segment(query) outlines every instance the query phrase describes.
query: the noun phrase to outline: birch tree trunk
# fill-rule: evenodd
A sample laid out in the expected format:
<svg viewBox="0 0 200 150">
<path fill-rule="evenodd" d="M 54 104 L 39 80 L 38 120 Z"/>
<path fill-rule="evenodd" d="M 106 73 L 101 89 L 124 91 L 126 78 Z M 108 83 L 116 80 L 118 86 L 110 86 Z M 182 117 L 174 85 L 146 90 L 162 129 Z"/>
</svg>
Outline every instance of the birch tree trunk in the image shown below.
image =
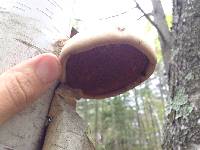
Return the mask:
<svg viewBox="0 0 200 150">
<path fill-rule="evenodd" d="M 43 150 L 94 150 L 94 148 L 93 144 L 90 140 L 87 135 L 87 131 L 88 127 L 87 123 L 83 121 L 81 117 L 77 114 L 75 110 L 76 104 L 76 98 L 72 95 L 70 91 L 66 91 L 66 89 L 62 87 L 61 83 L 56 90 L 55 93 L 50 109 L 49 114 L 49 116 L 51 120 L 50 124 L 48 125 L 48 129 L 46 134 L 44 143 L 43 148 Z"/>
<path fill-rule="evenodd" d="M 72 10 L 73 0 L 66 0 L 68 1 L 60 0 L 0 0 L 0 73 L 4 72 L 5 70 L 18 63 L 26 59 L 45 52 L 53 52 L 53 43 L 59 39 L 65 37 L 70 34 L 71 27 L 70 24 L 70 19 L 72 14 Z M 49 91 L 40 98 L 35 103 L 25 110 L 15 116 L 10 120 L 1 126 L 0 127 L 0 149 L 4 149 L 8 148 L 18 150 L 36 150 L 40 149 L 42 141 L 43 136 L 44 126 L 54 87 L 52 87 Z"/>
<path fill-rule="evenodd" d="M 199 92 L 200 86 L 200 41 L 200 4 L 199 0 L 194 0 L 190 1 L 186 0 L 174 0 L 173 3 L 173 31 L 175 39 L 173 49 L 173 57 L 172 61 L 170 65 L 169 80 L 170 98 L 170 102 L 168 106 L 168 118 L 166 123 L 164 140 L 163 149 L 170 150 L 168 149 L 179 150 L 196 150 L 200 149 L 200 96 Z"/>
</svg>

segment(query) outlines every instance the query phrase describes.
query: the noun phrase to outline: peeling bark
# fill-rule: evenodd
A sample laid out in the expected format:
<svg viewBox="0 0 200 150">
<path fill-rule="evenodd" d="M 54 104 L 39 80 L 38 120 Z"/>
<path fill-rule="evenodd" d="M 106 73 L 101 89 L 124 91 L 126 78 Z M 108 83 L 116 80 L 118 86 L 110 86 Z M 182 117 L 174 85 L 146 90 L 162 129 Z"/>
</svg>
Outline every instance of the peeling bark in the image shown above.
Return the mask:
<svg viewBox="0 0 200 150">
<path fill-rule="evenodd" d="M 94 146 L 93 145 L 87 136 L 87 131 L 88 127 L 86 122 L 84 122 L 80 116 L 76 113 L 75 108 L 76 102 L 76 98 L 68 92 L 60 86 L 57 89 L 50 108 L 49 116 L 51 119 L 51 121 L 48 127 L 47 133 L 45 139 L 43 150 L 94 150 Z"/>
</svg>

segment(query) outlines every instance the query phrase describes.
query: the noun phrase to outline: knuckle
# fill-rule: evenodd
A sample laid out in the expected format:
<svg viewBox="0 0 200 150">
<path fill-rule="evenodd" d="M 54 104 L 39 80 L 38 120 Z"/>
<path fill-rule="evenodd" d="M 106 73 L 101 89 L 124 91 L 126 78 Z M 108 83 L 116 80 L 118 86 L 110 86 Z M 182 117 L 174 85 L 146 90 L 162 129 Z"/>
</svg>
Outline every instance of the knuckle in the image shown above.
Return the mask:
<svg viewBox="0 0 200 150">
<path fill-rule="evenodd" d="M 20 108 L 21 108 L 29 102 L 29 95 L 30 91 L 31 83 L 27 77 L 27 76 L 22 73 L 18 72 L 13 72 L 15 73 L 9 74 L 9 80 L 7 83 L 5 80 L 6 84 L 6 88 L 8 92 L 8 94 L 11 100 L 15 106 L 15 107 Z"/>
</svg>

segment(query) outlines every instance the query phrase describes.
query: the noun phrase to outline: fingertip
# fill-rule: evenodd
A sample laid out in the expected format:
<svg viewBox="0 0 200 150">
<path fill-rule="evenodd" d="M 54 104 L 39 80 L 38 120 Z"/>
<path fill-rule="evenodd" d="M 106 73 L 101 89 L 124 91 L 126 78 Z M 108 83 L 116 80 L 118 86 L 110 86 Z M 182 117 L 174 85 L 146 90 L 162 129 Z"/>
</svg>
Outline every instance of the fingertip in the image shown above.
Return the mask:
<svg viewBox="0 0 200 150">
<path fill-rule="evenodd" d="M 46 84 L 49 83 L 53 82 L 54 81 L 59 79 L 61 74 L 61 65 L 59 60 L 57 56 L 53 54 L 49 53 L 47 53 L 40 55 L 40 56 L 37 61 L 36 63 L 36 67 L 35 70 L 36 74 L 41 81 Z"/>
</svg>

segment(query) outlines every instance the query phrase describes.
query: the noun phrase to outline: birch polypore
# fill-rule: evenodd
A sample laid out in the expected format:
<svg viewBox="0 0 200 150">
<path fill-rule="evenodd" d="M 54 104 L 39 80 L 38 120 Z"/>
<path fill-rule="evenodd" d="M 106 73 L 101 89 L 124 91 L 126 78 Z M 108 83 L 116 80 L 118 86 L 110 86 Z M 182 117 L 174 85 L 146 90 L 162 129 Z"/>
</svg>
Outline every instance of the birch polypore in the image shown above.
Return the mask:
<svg viewBox="0 0 200 150">
<path fill-rule="evenodd" d="M 63 73 L 62 74 L 61 81 L 66 87 L 66 89 L 70 89 L 74 93 L 75 97 L 85 98 L 100 99 L 115 96 L 133 88 L 141 83 L 150 77 L 153 72 L 155 68 L 156 62 L 156 58 L 154 52 L 151 48 L 146 42 L 134 35 L 124 29 L 118 29 L 118 30 L 93 33 L 79 33 L 67 41 L 66 41 L 65 45 L 62 50 L 60 58 L 62 66 Z"/>
</svg>

